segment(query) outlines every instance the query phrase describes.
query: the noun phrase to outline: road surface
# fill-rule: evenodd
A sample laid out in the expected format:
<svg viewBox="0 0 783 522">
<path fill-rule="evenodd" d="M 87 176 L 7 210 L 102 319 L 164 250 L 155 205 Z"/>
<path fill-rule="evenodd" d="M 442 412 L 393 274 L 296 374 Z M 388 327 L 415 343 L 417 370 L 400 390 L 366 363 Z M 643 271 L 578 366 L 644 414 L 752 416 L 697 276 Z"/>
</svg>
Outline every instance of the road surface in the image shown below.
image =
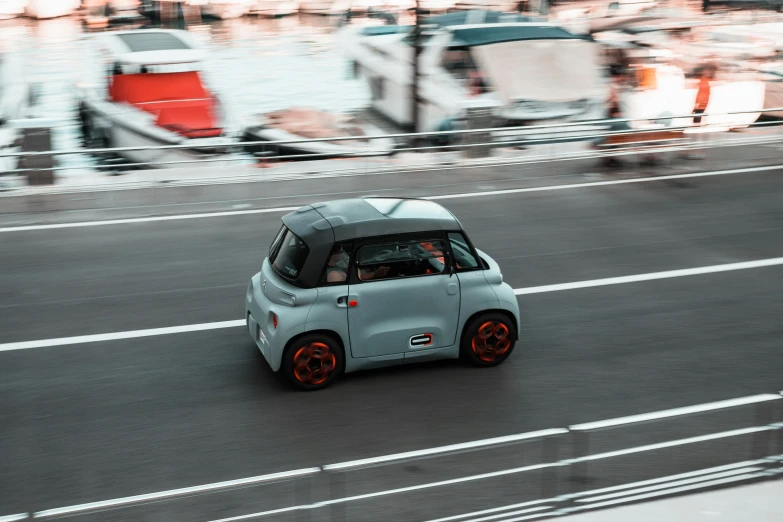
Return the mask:
<svg viewBox="0 0 783 522">
<path fill-rule="evenodd" d="M 87 342 L 37 347 L 23 342 L 239 320 L 247 279 L 258 270 L 283 212 L 262 213 L 54 228 L 0 231 L 0 515 L 59 507 L 571 424 L 780 390 L 783 364 L 783 266 L 746 266 L 726 271 L 520 295 L 523 334 L 515 354 L 502 366 L 483 371 L 448 362 L 353 374 L 319 394 L 291 392 L 268 368 L 242 326 Z M 462 192 L 443 183 L 443 172 L 400 178 L 391 194 L 454 195 L 440 201 L 458 216 L 476 245 L 498 261 L 510 286 L 522 288 L 780 258 L 783 254 L 783 168 L 642 183 L 591 184 L 623 177 L 570 175 L 543 182 L 509 176 L 505 182 L 477 182 Z M 201 520 L 252 512 L 257 506 L 239 493 L 223 496 L 196 512 L 177 511 L 182 520 Z M 322 180 L 276 185 L 276 198 L 260 206 L 295 206 L 325 192 Z M 88 520 L 154 519 L 162 504 L 135 518 L 109 511 Z M 699 467 L 719 463 L 725 454 L 699 454 Z M 671 463 L 664 458 L 643 465 L 665 475 Z M 6 228 L 38 220 L 20 215 L 0 222 Z M 586 185 L 526 192 L 514 189 L 568 184 Z M 53 214 L 45 222 L 74 221 L 68 214 Z M 356 177 L 350 192 L 362 191 L 369 182 Z"/>
</svg>

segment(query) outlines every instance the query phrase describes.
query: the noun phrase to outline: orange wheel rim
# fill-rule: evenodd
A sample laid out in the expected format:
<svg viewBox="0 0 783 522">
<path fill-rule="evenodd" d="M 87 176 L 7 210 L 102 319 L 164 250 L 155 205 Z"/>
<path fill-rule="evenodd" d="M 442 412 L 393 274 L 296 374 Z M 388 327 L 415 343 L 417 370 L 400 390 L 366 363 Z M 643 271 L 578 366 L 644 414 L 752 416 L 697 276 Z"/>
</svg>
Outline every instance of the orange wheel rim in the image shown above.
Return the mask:
<svg viewBox="0 0 783 522">
<path fill-rule="evenodd" d="M 477 330 L 471 341 L 471 347 L 475 355 L 483 362 L 493 362 L 505 354 L 511 347 L 511 342 L 508 337 L 509 335 L 509 329 L 504 323 L 489 321 L 482 324 Z"/>
<path fill-rule="evenodd" d="M 295 353 L 293 359 L 293 373 L 295 378 L 300 382 L 311 385 L 318 385 L 324 383 L 336 369 L 337 365 L 335 354 L 328 345 L 318 342 L 314 342 L 299 348 Z"/>
</svg>

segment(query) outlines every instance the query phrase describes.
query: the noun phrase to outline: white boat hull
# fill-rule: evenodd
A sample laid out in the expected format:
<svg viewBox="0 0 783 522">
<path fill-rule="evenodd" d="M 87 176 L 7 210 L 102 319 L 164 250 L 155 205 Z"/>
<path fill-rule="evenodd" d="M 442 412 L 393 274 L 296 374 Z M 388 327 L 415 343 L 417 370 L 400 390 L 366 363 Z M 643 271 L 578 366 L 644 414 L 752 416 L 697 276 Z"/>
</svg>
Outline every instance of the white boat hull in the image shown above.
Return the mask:
<svg viewBox="0 0 783 522">
<path fill-rule="evenodd" d="M 460 0 L 454 5 L 454 9 L 461 10 L 493 10 L 507 12 L 515 11 L 518 3 L 517 1 L 509 0 Z"/>
<path fill-rule="evenodd" d="M 255 14 L 258 16 L 273 18 L 292 15 L 297 13 L 300 7 L 298 0 L 257 0 L 250 10 L 250 14 Z"/>
<path fill-rule="evenodd" d="M 732 128 L 742 128 L 752 125 L 760 116 L 765 104 L 765 84 L 760 81 L 739 81 L 735 82 L 714 82 L 711 88 L 710 100 L 705 113 L 716 115 L 703 118 L 702 125 L 708 125 Z M 620 104 L 623 117 L 634 119 L 648 119 L 691 114 L 694 107 L 698 89 L 694 86 L 675 90 L 653 90 L 620 94 Z M 692 126 L 692 118 L 678 118 L 673 120 L 659 120 L 674 126 Z M 728 114 L 736 112 L 748 112 L 743 114 Z"/>
<path fill-rule="evenodd" d="M 216 162 L 204 162 L 205 159 L 214 159 L 225 155 L 228 149 L 237 143 L 236 139 L 228 137 L 208 138 L 187 138 L 155 125 L 150 115 L 128 105 L 81 97 L 81 104 L 89 122 L 91 138 L 97 142 L 88 148 L 112 148 L 141 147 L 145 149 L 118 152 L 118 155 L 132 163 L 138 163 L 151 167 L 169 167 L 178 165 L 197 166 L 214 166 Z M 154 150 L 147 148 L 171 145 L 191 145 L 195 148 Z"/>
<path fill-rule="evenodd" d="M 25 8 L 25 13 L 27 17 L 38 19 L 45 19 L 56 18 L 71 15 L 80 5 L 80 0 L 27 0 L 27 4 Z"/>
<path fill-rule="evenodd" d="M 252 4 L 246 0 L 228 0 L 226 1 L 212 0 L 201 8 L 202 14 L 220 19 L 234 19 L 243 17 L 249 13 Z"/>
<path fill-rule="evenodd" d="M 329 0 L 302 0 L 300 4 L 300 12 L 305 14 L 324 15 L 333 15 L 345 12 L 347 4 L 345 4 L 341 1 Z"/>
<path fill-rule="evenodd" d="M 14 18 L 23 15 L 25 11 L 25 0 L 0 0 L 0 20 L 4 20 Z"/>
<path fill-rule="evenodd" d="M 469 108 L 484 109 L 493 112 L 498 124 L 521 124 L 528 122 L 557 120 L 564 122 L 599 118 L 602 114 L 602 102 L 606 97 L 606 87 L 601 85 L 583 90 L 572 87 L 564 89 L 561 97 L 565 102 L 550 102 L 546 100 L 534 107 L 526 107 L 510 101 L 504 103 L 498 90 L 476 96 L 472 96 L 466 83 L 457 80 L 441 66 L 431 67 L 419 77 L 419 96 L 422 101 L 420 105 L 418 132 L 428 132 L 442 130 L 449 127 L 452 120 L 462 118 Z M 340 37 L 340 42 L 347 55 L 357 64 L 357 72 L 369 82 L 372 107 L 383 116 L 403 127 L 409 126 L 412 122 L 411 64 L 402 53 L 395 41 L 400 35 L 363 36 L 361 29 L 345 28 Z M 528 94 L 536 100 L 538 95 L 528 81 L 525 85 L 511 87 L 505 91 L 515 99 L 525 99 L 523 95 Z M 515 59 L 514 48 L 506 52 L 515 67 L 521 67 L 521 61 Z M 528 60 L 528 69 L 537 67 L 533 60 Z M 591 67 L 587 74 L 598 74 Z M 369 40 L 379 38 L 371 44 Z"/>
<path fill-rule="evenodd" d="M 0 154 L 14 152 L 16 151 L 15 142 L 20 134 L 12 121 L 19 120 L 26 118 L 30 100 L 30 86 L 25 78 L 24 73 L 23 63 L 19 55 L 5 54 L 0 54 Z M 6 172 L 16 168 L 18 160 L 12 157 L 0 157 L 0 172 Z"/>
<path fill-rule="evenodd" d="M 277 147 L 281 149 L 281 154 L 289 153 L 299 155 L 317 155 L 323 158 L 340 157 L 374 156 L 389 155 L 394 151 L 395 145 L 394 140 L 384 137 L 373 138 L 373 134 L 380 137 L 383 133 L 379 130 L 365 126 L 365 130 L 369 133 L 367 141 L 355 140 L 350 140 L 340 143 L 332 141 L 296 143 L 278 146 L 270 145 L 268 151 L 273 152 L 272 148 Z M 249 129 L 246 134 L 246 138 L 261 141 L 292 141 L 303 140 L 306 139 L 281 129 L 264 127 Z M 255 150 L 262 147 L 254 146 Z M 319 159 L 318 156 L 311 159 Z"/>
</svg>

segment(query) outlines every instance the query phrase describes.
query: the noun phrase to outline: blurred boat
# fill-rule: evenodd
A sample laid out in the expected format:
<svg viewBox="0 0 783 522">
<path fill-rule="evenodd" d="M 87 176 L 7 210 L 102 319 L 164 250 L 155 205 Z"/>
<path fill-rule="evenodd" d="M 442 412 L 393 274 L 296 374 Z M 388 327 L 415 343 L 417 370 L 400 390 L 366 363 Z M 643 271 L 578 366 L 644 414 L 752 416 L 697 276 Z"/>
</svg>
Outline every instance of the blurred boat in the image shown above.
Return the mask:
<svg viewBox="0 0 783 522">
<path fill-rule="evenodd" d="M 507 12 L 517 11 L 517 7 L 520 2 L 517 0 L 459 0 L 452 6 L 456 10 L 491 10 Z"/>
<path fill-rule="evenodd" d="M 711 96 L 706 112 L 723 115 L 703 118 L 704 123 L 731 128 L 741 128 L 752 124 L 760 117 L 765 98 L 765 84 L 758 77 L 754 61 L 771 57 L 775 52 L 773 45 L 736 41 L 718 41 L 711 39 L 713 29 L 732 22 L 726 19 L 707 17 L 681 17 L 664 15 L 641 20 L 619 21 L 615 24 L 594 29 L 594 38 L 609 49 L 621 49 L 631 65 L 634 76 L 631 86 L 621 94 L 621 108 L 624 117 L 636 119 L 654 118 L 690 114 L 695 104 L 698 80 L 695 73 L 706 64 L 718 65 L 718 76 L 711 84 Z M 687 126 L 693 122 L 689 117 L 675 120 L 661 120 L 677 126 Z"/>
<path fill-rule="evenodd" d="M 200 18 L 201 9 L 208 4 L 210 0 L 139 0 L 140 4 L 139 11 L 143 16 L 153 21 L 176 21 L 180 22 L 185 21 L 188 17 L 188 13 L 193 14 L 197 14 L 196 18 Z"/>
<path fill-rule="evenodd" d="M 255 0 L 250 7 L 249 14 L 253 14 L 264 17 L 275 18 L 292 15 L 298 12 L 300 7 L 299 0 Z"/>
<path fill-rule="evenodd" d="M 31 18 L 42 19 L 56 18 L 70 15 L 81 6 L 81 0 L 27 0 L 25 11 L 26 16 Z"/>
<path fill-rule="evenodd" d="M 0 53 L 0 154 L 16 151 L 17 147 L 16 142 L 19 136 L 19 132 L 15 125 L 15 120 L 21 120 L 27 116 L 27 112 L 31 104 L 31 88 L 26 76 L 22 57 L 17 53 Z M 16 158 L 0 157 L 0 173 L 11 171 L 16 167 Z"/>
<path fill-rule="evenodd" d="M 783 52 L 783 22 L 764 22 L 760 23 L 750 23 L 738 25 L 730 25 L 711 28 L 704 33 L 713 41 L 727 44 L 731 44 L 753 46 L 758 48 L 766 46 L 772 46 L 776 52 Z"/>
<path fill-rule="evenodd" d="M 374 10 L 384 10 L 387 6 L 385 0 L 301 0 L 299 9 L 301 13 L 307 14 L 324 15 L 341 15 L 349 12 L 355 14 L 364 14 Z"/>
<path fill-rule="evenodd" d="M 327 15 L 336 14 L 340 11 L 334 9 L 335 0 L 300 0 L 300 12 L 306 14 Z"/>
<path fill-rule="evenodd" d="M 14 18 L 23 15 L 25 11 L 26 0 L 0 0 L 0 20 L 4 20 Z"/>
<path fill-rule="evenodd" d="M 640 120 L 658 118 L 657 122 L 669 126 L 688 126 L 692 124 L 692 118 L 670 118 L 690 114 L 695 106 L 698 89 L 698 78 L 686 78 L 682 69 L 673 65 L 653 64 L 642 66 L 636 69 L 638 81 L 634 87 L 623 92 L 619 95 L 620 106 L 623 117 Z M 704 124 L 733 129 L 746 127 L 753 124 L 760 116 L 765 103 L 765 84 L 757 79 L 721 77 L 719 72 L 717 78 L 711 82 L 711 94 L 705 113 L 714 115 L 703 118 Z"/>
<path fill-rule="evenodd" d="M 141 24 L 145 19 L 140 13 L 141 2 L 138 0 L 84 0 L 82 6 L 84 9 L 84 24 L 89 28 L 104 28 L 110 26 L 133 24 Z"/>
<path fill-rule="evenodd" d="M 248 14 L 255 0 L 208 0 L 210 1 L 201 7 L 202 16 L 207 16 L 219 19 L 231 19 L 240 18 Z"/>
<path fill-rule="evenodd" d="M 419 132 L 448 129 L 470 109 L 478 109 L 483 104 L 501 123 L 519 125 L 531 122 L 545 123 L 599 119 L 609 91 L 598 64 L 600 46 L 587 38 L 575 35 L 558 26 L 520 15 L 485 11 L 467 11 L 427 18 L 428 29 L 422 37 L 425 42 L 420 59 L 419 96 L 421 100 Z M 353 27 L 348 25 L 340 31 L 339 41 L 348 58 L 355 63 L 355 69 L 369 82 L 373 109 L 403 127 L 411 125 L 412 43 L 412 26 Z"/>
<path fill-rule="evenodd" d="M 762 74 L 762 78 L 765 83 L 766 92 L 764 106 L 765 109 L 783 109 L 783 63 L 779 62 L 773 62 L 764 64 L 758 68 Z M 768 117 L 779 118 L 783 118 L 783 110 L 766 112 L 763 114 Z"/>
<path fill-rule="evenodd" d="M 288 156 L 306 156 L 302 159 L 314 159 L 310 155 L 317 155 L 317 159 L 340 157 L 389 155 L 393 153 L 395 146 L 394 140 L 384 136 L 384 132 L 379 128 L 350 115 L 334 114 L 307 108 L 293 108 L 257 115 L 254 121 L 244 130 L 243 141 L 248 142 L 271 141 L 293 141 L 310 139 L 352 137 L 357 138 L 338 141 L 322 141 L 268 145 L 245 145 L 246 149 L 259 155 L 266 154 Z"/>
<path fill-rule="evenodd" d="M 195 148 L 123 151 L 119 155 L 132 161 L 158 165 L 179 161 L 193 161 L 225 153 L 236 140 L 238 129 L 225 105 L 206 84 L 200 70 L 205 54 L 188 31 L 147 29 L 102 33 L 86 39 L 83 79 L 77 86 L 80 122 L 85 143 L 88 148 L 191 145 Z"/>
<path fill-rule="evenodd" d="M 418 4 L 420 12 L 430 14 L 445 13 L 454 7 L 456 3 L 456 0 L 419 0 Z"/>
</svg>

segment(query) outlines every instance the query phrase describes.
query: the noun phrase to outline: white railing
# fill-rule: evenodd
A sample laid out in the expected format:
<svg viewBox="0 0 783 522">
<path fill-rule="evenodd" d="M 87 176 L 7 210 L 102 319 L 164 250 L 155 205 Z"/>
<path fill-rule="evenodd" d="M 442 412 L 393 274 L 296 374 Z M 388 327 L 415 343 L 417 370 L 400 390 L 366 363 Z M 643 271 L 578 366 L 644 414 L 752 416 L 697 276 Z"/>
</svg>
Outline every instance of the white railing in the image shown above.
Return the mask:
<svg viewBox="0 0 783 522">
<path fill-rule="evenodd" d="M 91 165 L 56 165 L 45 170 L 57 171 L 89 168 L 99 170 L 127 169 L 152 166 L 161 167 L 184 165 L 218 163 L 251 163 L 253 159 L 267 162 L 283 160 L 315 160 L 336 157 L 364 159 L 386 155 L 390 152 L 387 148 L 373 148 L 372 144 L 359 151 L 288 154 L 279 154 L 280 148 L 303 147 L 325 143 L 390 140 L 397 144 L 391 152 L 395 154 L 403 152 L 467 152 L 473 149 L 486 149 L 522 146 L 551 145 L 567 142 L 596 142 L 621 136 L 643 135 L 652 132 L 683 132 L 682 138 L 662 141 L 638 141 L 620 146 L 616 149 L 586 151 L 575 155 L 567 151 L 549 150 L 538 156 L 521 155 L 517 158 L 520 163 L 557 160 L 645 154 L 651 152 L 670 152 L 709 148 L 779 142 L 782 135 L 725 137 L 697 143 L 688 140 L 685 133 L 697 127 L 687 123 L 693 118 L 692 114 L 642 119 L 597 120 L 517 127 L 500 127 L 364 136 L 265 141 L 229 141 L 220 144 L 195 142 L 173 145 L 58 150 L 54 151 L 8 152 L 0 154 L 0 158 L 23 160 L 45 157 L 83 155 L 120 157 L 135 152 L 153 152 L 204 151 L 203 157 L 154 161 L 130 161 Z M 771 112 L 782 112 L 783 108 L 763 110 L 704 114 L 702 129 L 718 131 L 727 127 L 719 119 L 738 115 Z M 680 122 L 675 125 L 660 125 L 656 128 L 633 128 L 629 130 L 609 130 L 609 125 L 620 123 L 636 125 L 655 121 Z M 756 122 L 748 126 L 754 129 L 777 125 L 777 122 Z M 13 172 L 20 173 L 43 170 L 39 167 L 18 167 Z M 433 139 L 451 140 L 444 144 L 431 143 Z M 357 170 L 384 166 L 374 165 L 353 168 Z M 254 154 L 244 152 L 251 149 L 262 149 Z M 709 119 L 717 119 L 717 123 L 709 123 Z"/>
<path fill-rule="evenodd" d="M 285 513 L 295 514 L 302 520 L 329 520 L 339 522 L 354 520 L 347 515 L 346 507 L 354 503 L 408 493 L 442 489 L 462 484 L 535 472 L 540 472 L 539 498 L 511 505 L 492 507 L 481 511 L 451 516 L 441 520 L 460 520 L 495 512 L 491 518 L 479 520 L 522 520 L 513 516 L 530 512 L 530 518 L 543 518 L 638 501 L 706 488 L 783 476 L 783 392 L 775 394 L 764 394 L 698 405 L 526 433 L 363 459 L 172 490 L 44 510 L 32 513 L 0 517 L 0 522 L 33 519 L 53 519 L 114 509 L 140 507 L 152 503 L 294 480 L 295 505 L 223 519 L 214 522 L 262 518 Z M 589 474 L 589 465 L 598 461 L 666 449 L 683 447 L 749 435 L 753 436 L 749 458 L 723 465 L 594 489 L 587 489 L 585 479 Z M 347 478 L 351 473 L 429 459 L 436 459 L 531 443 L 540 445 L 542 459 L 529 465 L 356 494 L 347 491 Z M 630 429 L 641 424 L 691 419 L 695 416 L 738 409 L 754 407 L 754 425 L 717 432 L 594 453 L 590 449 L 591 436 L 607 430 Z M 319 491 L 327 491 L 329 496 L 315 502 L 310 501 L 313 480 L 321 480 Z M 561 458 L 563 447 L 571 447 L 573 458 Z"/>
</svg>

